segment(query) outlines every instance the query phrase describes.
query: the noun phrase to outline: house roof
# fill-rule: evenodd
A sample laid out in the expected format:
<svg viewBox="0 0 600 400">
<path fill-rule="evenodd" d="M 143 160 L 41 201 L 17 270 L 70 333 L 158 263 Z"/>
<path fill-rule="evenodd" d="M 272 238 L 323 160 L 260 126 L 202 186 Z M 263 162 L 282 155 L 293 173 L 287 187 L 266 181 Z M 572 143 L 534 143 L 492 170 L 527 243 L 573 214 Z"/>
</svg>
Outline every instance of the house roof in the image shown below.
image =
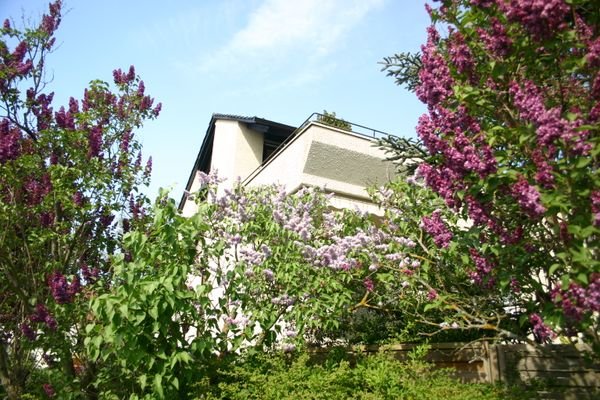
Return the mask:
<svg viewBox="0 0 600 400">
<path fill-rule="evenodd" d="M 214 113 L 212 116 L 201 146 L 187 182 L 179 204 L 179 210 L 183 209 L 188 194 L 198 170 L 208 173 L 212 154 L 212 148 L 215 132 L 215 124 L 217 120 L 222 120 L 237 121 L 245 124 L 250 129 L 263 133 L 267 133 L 276 137 L 285 138 L 289 137 L 296 129 L 295 127 L 257 117 L 253 117 Z"/>
</svg>

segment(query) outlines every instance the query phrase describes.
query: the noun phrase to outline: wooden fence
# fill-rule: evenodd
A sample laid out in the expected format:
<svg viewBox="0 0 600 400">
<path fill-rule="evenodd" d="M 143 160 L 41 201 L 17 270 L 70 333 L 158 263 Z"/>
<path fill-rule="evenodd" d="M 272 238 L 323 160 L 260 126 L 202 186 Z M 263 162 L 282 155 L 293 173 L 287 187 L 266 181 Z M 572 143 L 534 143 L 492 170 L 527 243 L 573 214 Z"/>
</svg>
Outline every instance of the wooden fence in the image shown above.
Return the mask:
<svg viewBox="0 0 600 400">
<path fill-rule="evenodd" d="M 527 344 L 490 344 L 486 342 L 476 342 L 471 344 L 455 343 L 442 343 L 432 344 L 425 359 L 440 368 L 451 368 L 456 371 L 455 376 L 464 382 L 492 383 L 501 382 L 511 385 L 539 385 L 540 399 L 600 399 L 600 364 L 597 356 L 593 362 L 591 349 L 584 346 L 555 344 L 535 346 Z M 417 345 L 401 344 L 399 345 L 371 346 L 356 347 L 353 351 L 368 353 L 382 351 L 391 352 L 400 361 L 409 359 L 409 354 Z"/>
</svg>

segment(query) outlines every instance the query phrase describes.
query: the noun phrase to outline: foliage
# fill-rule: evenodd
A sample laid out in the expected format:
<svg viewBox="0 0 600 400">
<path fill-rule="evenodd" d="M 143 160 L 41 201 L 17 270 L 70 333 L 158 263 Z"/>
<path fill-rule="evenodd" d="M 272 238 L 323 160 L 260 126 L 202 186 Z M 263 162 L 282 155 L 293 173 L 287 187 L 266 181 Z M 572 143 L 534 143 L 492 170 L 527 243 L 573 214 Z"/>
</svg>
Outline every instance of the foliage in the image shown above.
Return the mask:
<svg viewBox="0 0 600 400">
<path fill-rule="evenodd" d="M 458 262 L 464 267 L 445 271 L 452 285 L 439 286 L 426 279 L 436 293 L 435 309 L 449 310 L 456 306 L 456 321 L 470 321 L 466 325 L 497 329 L 501 336 L 510 337 L 512 333 L 499 327 L 507 321 L 518 321 L 512 332 L 531 327 L 536 341 L 551 340 L 557 333 L 569 338 L 579 332 L 590 342 L 599 345 L 597 313 L 600 309 L 600 263 L 598 259 L 600 208 L 600 178 L 598 174 L 600 97 L 599 50 L 600 18 L 598 1 L 575 0 L 571 1 L 555 0 L 548 2 L 488 0 L 456 1 L 447 0 L 436 9 L 427 6 L 434 24 L 428 30 L 428 40 L 421 50 L 421 62 L 415 94 L 428 106 L 428 113 L 420 117 L 417 132 L 428 153 L 418 170 L 418 176 L 445 201 L 445 214 L 449 209 L 466 223 L 454 225 L 440 215 L 426 215 L 423 221 L 425 231 L 438 240 L 439 252 L 429 248 L 434 263 Z M 414 72 L 405 69 L 397 72 L 407 82 L 414 78 Z M 471 285 L 457 291 L 461 279 Z M 461 298 L 462 307 L 447 298 Z M 398 152 L 411 148 L 400 142 Z M 438 27 L 449 33 L 440 36 Z M 477 303 L 468 304 L 470 298 L 477 299 Z M 471 298 L 473 290 L 481 294 Z"/>
<path fill-rule="evenodd" d="M 422 67 L 422 63 L 420 53 L 401 52 L 392 56 L 384 57 L 382 61 L 378 63 L 382 65 L 382 71 L 387 71 L 385 75 L 394 77 L 396 85 L 404 85 L 408 90 L 413 91 L 416 89 L 419 84 L 418 74 Z"/>
<path fill-rule="evenodd" d="M 210 384 L 206 382 L 200 383 L 196 390 L 202 393 L 197 399 L 295 399 L 299 398 L 322 399 L 465 399 L 508 399 L 531 398 L 526 393 L 495 386 L 480 384 L 464 384 L 450 377 L 449 370 L 434 370 L 432 366 L 416 358 L 404 363 L 394 359 L 391 355 L 383 353 L 351 359 L 348 355 L 334 352 L 327 359 L 318 361 L 309 353 L 301 353 L 297 355 L 268 354 L 256 354 L 236 360 L 232 365 L 224 366 Z"/>
<path fill-rule="evenodd" d="M 93 378 L 94 368 L 85 357 L 83 349 L 83 328 L 88 317 L 87 300 L 105 289 L 97 280 L 109 286 L 111 269 L 107 255 L 119 251 L 121 231 L 140 220 L 144 198 L 138 194 L 138 187 L 148 181 L 152 162 L 142 166 L 140 147 L 132 132 L 147 119 L 158 116 L 160 104 L 152 108 L 153 100 L 144 93 L 144 84 L 135 74 L 132 66 L 128 72 L 114 71 L 116 91 L 112 92 L 109 84 L 93 80 L 80 101 L 70 98 L 68 106 L 54 108 L 53 93 L 46 92 L 45 69 L 48 54 L 53 50 L 55 32 L 61 21 L 61 0 L 51 4 L 38 27 L 19 29 L 7 19 L 1 28 L 0 55 L 0 341 L 0 381 L 7 397 L 18 398 L 29 383 L 33 369 L 43 366 L 62 371 L 62 387 L 85 391 Z M 119 226 L 117 217 L 124 218 Z"/>
<path fill-rule="evenodd" d="M 351 124 L 344 120 L 337 117 L 335 112 L 328 113 L 325 109 L 322 114 L 318 114 L 317 121 L 327 125 L 350 131 L 352 130 Z"/>
</svg>

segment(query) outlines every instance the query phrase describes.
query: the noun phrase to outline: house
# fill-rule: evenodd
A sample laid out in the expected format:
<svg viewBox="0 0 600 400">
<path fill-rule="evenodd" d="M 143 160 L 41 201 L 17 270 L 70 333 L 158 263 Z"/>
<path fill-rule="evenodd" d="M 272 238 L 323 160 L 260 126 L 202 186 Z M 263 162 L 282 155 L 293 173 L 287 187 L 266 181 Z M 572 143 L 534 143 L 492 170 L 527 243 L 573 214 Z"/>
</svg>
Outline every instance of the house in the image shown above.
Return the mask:
<svg viewBox="0 0 600 400">
<path fill-rule="evenodd" d="M 271 184 L 283 184 L 288 192 L 293 192 L 304 186 L 317 186 L 332 194 L 331 206 L 337 208 L 357 208 L 363 211 L 377 214 L 381 213 L 370 199 L 365 187 L 387 182 L 394 174 L 395 168 L 393 164 L 385 161 L 386 154 L 377 144 L 376 139 L 388 134 L 352 123 L 331 124 L 331 115 L 325 115 L 314 113 L 298 128 L 261 118 L 219 114 L 213 114 L 199 152 L 192 169 L 179 205 L 180 210 L 184 216 L 193 215 L 196 209 L 192 194 L 200 189 L 199 171 L 206 173 L 216 169 L 220 177 L 225 179 L 220 190 L 231 185 L 239 178 L 243 185 L 252 186 Z"/>
</svg>

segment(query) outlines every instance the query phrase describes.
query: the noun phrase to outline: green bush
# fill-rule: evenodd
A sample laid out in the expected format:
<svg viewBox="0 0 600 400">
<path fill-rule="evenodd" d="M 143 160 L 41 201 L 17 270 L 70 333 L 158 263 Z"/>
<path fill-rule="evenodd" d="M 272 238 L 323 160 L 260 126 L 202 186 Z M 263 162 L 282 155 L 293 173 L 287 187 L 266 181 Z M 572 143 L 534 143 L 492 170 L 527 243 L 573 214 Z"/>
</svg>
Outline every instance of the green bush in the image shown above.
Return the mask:
<svg viewBox="0 0 600 400">
<path fill-rule="evenodd" d="M 303 353 L 297 355 L 275 354 L 256 354 L 237 361 L 221 369 L 213 381 L 206 380 L 198 384 L 196 388 L 200 394 L 197 399 L 272 399 L 276 400 L 295 399 L 459 399 L 520 399 L 531 398 L 531 394 L 495 385 L 462 383 L 451 377 L 448 370 L 433 369 L 432 365 L 424 362 L 417 356 L 406 362 L 395 361 L 390 354 L 383 353 L 351 359 L 344 351 L 334 351 L 324 360 L 317 360 L 314 355 Z"/>
</svg>

